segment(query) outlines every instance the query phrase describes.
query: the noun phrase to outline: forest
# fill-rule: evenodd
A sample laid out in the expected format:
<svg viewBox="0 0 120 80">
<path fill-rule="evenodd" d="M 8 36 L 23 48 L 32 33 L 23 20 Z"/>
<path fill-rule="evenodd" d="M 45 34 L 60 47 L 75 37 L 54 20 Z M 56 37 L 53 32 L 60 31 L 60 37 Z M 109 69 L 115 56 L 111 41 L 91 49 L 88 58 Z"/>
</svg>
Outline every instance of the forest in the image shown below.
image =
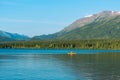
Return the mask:
<svg viewBox="0 0 120 80">
<path fill-rule="evenodd" d="M 20 41 L 4 42 L 0 42 L 0 48 L 23 48 L 38 49 L 120 49 L 120 40 L 103 40 L 105 39 L 100 40 L 96 39 L 98 40 L 36 40 L 24 41 Z"/>
</svg>

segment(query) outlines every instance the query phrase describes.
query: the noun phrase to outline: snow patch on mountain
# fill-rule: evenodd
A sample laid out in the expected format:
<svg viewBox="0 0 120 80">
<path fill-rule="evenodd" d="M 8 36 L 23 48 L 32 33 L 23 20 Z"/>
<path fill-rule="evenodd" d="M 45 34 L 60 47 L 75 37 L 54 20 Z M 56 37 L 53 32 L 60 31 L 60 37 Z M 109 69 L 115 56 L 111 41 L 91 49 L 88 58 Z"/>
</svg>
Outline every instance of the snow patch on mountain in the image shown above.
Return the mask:
<svg viewBox="0 0 120 80">
<path fill-rule="evenodd" d="M 86 17 L 92 17 L 94 15 L 88 15 L 84 17 L 88 18 Z"/>
</svg>

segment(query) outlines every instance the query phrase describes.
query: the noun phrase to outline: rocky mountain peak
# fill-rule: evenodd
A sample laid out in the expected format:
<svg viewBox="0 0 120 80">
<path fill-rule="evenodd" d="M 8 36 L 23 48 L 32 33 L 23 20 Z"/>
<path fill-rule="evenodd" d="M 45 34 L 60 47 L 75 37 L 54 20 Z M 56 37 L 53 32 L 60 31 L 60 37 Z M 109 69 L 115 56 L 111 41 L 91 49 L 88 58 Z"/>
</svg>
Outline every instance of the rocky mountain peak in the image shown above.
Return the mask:
<svg viewBox="0 0 120 80">
<path fill-rule="evenodd" d="M 96 14 L 88 15 L 83 18 L 77 20 L 67 27 L 62 30 L 64 32 L 68 32 L 74 29 L 81 27 L 83 27 L 83 26 L 88 24 L 96 20 L 97 21 L 104 20 L 102 19 L 108 18 L 106 19 L 112 18 L 116 16 L 120 15 L 120 12 L 118 11 L 109 11 L 105 10 L 107 11 L 103 11 Z"/>
</svg>

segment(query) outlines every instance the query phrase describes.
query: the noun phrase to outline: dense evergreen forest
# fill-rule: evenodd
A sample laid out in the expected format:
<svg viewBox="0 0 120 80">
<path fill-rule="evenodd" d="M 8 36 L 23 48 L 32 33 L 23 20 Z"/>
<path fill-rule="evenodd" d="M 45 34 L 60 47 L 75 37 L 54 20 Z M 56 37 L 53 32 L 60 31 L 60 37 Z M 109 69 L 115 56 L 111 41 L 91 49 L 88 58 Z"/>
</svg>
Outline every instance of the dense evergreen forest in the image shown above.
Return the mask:
<svg viewBox="0 0 120 80">
<path fill-rule="evenodd" d="M 34 41 L 22 41 L 6 42 L 1 42 L 0 44 L 0 48 L 31 48 L 35 49 L 33 48 L 37 49 L 42 48 L 48 49 L 50 48 L 53 49 L 51 48 L 58 49 L 120 49 L 120 40 L 72 40 L 74 41 L 70 40 L 71 41 L 67 40 L 53 40 L 55 41 L 51 40 L 44 40 L 46 41 L 40 40 L 36 40 Z"/>
</svg>

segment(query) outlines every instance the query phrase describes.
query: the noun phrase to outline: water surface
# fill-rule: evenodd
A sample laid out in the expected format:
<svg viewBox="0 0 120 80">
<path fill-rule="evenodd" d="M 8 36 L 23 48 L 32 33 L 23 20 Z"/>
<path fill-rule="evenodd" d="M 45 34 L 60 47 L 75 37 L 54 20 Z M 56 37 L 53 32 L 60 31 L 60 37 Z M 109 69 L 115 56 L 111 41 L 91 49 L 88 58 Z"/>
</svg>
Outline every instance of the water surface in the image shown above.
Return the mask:
<svg viewBox="0 0 120 80">
<path fill-rule="evenodd" d="M 97 52 L 88 50 L 81 50 L 81 53 L 80 50 L 73 50 L 80 53 L 79 54 L 72 56 L 70 56 L 66 53 L 70 51 L 68 50 L 46 50 L 42 50 L 42 53 L 41 50 L 13 50 L 7 49 L 9 50 L 2 49 L 4 50 L 0 50 L 0 80 L 119 80 L 120 78 L 120 55 L 119 51 L 109 51 L 105 50 L 105 51 L 106 52 L 97 50 Z M 89 53 L 90 51 L 90 55 Z"/>
</svg>

